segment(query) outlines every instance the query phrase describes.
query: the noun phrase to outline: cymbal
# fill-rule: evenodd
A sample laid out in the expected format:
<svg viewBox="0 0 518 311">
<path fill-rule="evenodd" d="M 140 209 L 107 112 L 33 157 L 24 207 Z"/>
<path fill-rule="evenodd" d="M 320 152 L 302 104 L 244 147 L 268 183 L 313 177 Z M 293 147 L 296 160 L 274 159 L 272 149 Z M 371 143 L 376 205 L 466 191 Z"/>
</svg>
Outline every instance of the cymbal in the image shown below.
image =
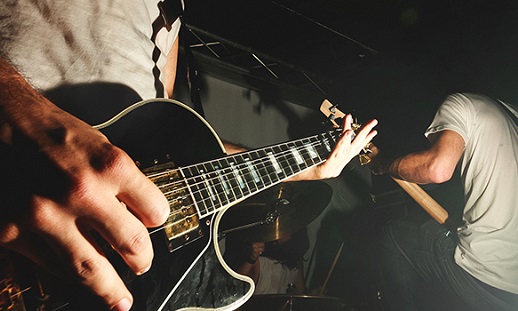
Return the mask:
<svg viewBox="0 0 518 311">
<path fill-rule="evenodd" d="M 287 237 L 305 227 L 321 214 L 331 199 L 333 189 L 323 181 L 298 181 L 296 182 L 284 182 L 243 201 L 227 210 L 220 223 L 221 232 L 225 234 L 239 234 L 240 239 L 246 242 L 268 242 Z"/>
</svg>

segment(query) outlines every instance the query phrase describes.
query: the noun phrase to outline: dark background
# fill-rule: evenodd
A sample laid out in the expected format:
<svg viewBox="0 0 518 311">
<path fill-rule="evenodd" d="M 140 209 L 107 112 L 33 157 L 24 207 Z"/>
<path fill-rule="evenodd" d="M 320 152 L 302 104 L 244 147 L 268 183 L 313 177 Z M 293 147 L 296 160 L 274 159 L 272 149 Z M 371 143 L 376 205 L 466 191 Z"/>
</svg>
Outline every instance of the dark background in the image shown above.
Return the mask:
<svg viewBox="0 0 518 311">
<path fill-rule="evenodd" d="M 281 98 L 317 111 L 323 98 L 328 98 L 345 112 L 350 112 L 361 121 L 376 117 L 380 122 L 375 143 L 387 154 L 394 156 L 425 148 L 428 144 L 423 135 L 438 106 L 447 95 L 456 92 L 483 93 L 517 105 L 518 99 L 518 0 L 325 0 L 314 1 L 280 0 L 233 0 L 223 1 L 197 0 L 186 3 L 185 20 L 190 29 L 189 42 L 197 63 L 204 71 L 257 91 L 262 95 L 264 105 L 271 105 L 286 113 Z M 323 219 L 317 242 L 317 255 L 314 282 L 319 285 L 318 277 L 325 277 L 337 248 L 343 241 L 345 248 L 329 285 L 329 295 L 344 298 L 362 310 L 379 310 L 379 244 L 382 226 L 389 220 L 407 213 L 415 213 L 424 218 L 428 217 L 414 201 L 407 196 L 388 178 L 372 176 L 372 187 L 368 193 L 378 200 L 373 204 L 365 197 L 366 206 L 349 215 L 330 213 Z M 457 176 L 443 185 L 423 187 L 456 219 L 462 210 L 462 190 Z M 440 305 L 442 300 L 448 301 L 440 291 L 430 303 L 437 310 L 451 309 Z M 349 187 L 359 186 L 350 173 L 342 177 Z M 302 122 L 302 126 L 293 126 L 298 131 L 311 122 Z"/>
<path fill-rule="evenodd" d="M 401 153 L 425 146 L 426 142 L 422 135 L 433 116 L 434 111 L 447 94 L 454 92 L 473 92 L 484 93 L 514 103 L 518 102 L 518 92 L 515 87 L 518 75 L 518 2 L 511 0 L 323 0 L 316 1 L 284 0 L 229 0 L 223 1 L 198 0 L 186 2 L 185 21 L 191 28 L 190 44 L 209 43 L 212 51 L 202 46 L 192 48 L 197 58 L 213 67 L 208 70 L 231 79 L 244 76 L 245 84 L 264 92 L 267 104 L 275 104 L 275 97 L 287 92 L 294 102 L 317 109 L 320 101 L 315 98 L 328 98 L 346 112 L 353 112 L 359 119 L 378 118 L 380 122 L 377 143 L 386 150 Z M 268 68 L 261 65 L 250 53 L 254 53 Z M 228 72 L 228 68 L 234 68 L 233 74 Z M 267 69 L 275 73 L 275 78 Z"/>
</svg>

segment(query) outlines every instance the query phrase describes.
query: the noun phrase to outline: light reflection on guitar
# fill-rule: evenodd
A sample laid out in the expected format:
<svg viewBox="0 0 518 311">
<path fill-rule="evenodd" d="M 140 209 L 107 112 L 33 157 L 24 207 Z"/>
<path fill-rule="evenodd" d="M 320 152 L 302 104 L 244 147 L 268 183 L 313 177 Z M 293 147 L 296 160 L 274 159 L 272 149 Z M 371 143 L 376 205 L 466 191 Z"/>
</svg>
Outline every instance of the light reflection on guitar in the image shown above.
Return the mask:
<svg viewBox="0 0 518 311">
<path fill-rule="evenodd" d="M 251 279 L 237 274 L 229 268 L 223 260 L 218 244 L 219 222 L 229 207 L 306 169 L 325 161 L 341 133 L 341 129 L 335 129 L 313 136 L 229 156 L 225 156 L 222 143 L 208 123 L 189 107 L 174 100 L 157 99 L 139 102 L 121 111 L 106 122 L 96 126 L 116 145 L 126 151 L 143 171 L 163 192 L 170 202 L 170 216 L 164 225 L 150 230 L 155 256 L 151 270 L 142 276 L 136 277 L 112 248 L 105 244 L 102 248 L 134 296 L 133 310 L 155 311 L 160 310 L 201 310 L 205 309 L 234 310 L 244 303 L 253 294 L 254 286 Z M 51 299 L 44 302 L 44 310 L 100 310 L 106 307 L 99 300 L 84 289 L 62 280 L 54 280 L 42 286 Z M 24 297 L 38 297 L 41 293 L 38 279 Z M 87 123 L 91 116 L 76 112 L 73 107 L 64 108 Z M 92 111 L 96 118 L 103 112 Z"/>
</svg>

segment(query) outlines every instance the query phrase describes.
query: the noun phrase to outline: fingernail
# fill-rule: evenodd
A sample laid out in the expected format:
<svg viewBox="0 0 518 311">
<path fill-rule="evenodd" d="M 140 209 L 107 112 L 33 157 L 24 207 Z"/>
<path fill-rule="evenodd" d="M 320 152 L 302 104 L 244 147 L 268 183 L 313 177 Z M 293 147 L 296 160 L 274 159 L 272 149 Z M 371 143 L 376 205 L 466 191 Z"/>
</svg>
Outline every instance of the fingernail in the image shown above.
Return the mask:
<svg viewBox="0 0 518 311">
<path fill-rule="evenodd" d="M 149 266 L 137 272 L 134 273 L 139 276 L 144 274 L 148 272 L 151 268 L 151 266 Z"/>
<path fill-rule="evenodd" d="M 129 311 L 132 305 L 132 304 L 131 300 L 126 297 L 125 297 L 115 305 L 115 306 L 111 308 L 111 311 Z"/>
</svg>

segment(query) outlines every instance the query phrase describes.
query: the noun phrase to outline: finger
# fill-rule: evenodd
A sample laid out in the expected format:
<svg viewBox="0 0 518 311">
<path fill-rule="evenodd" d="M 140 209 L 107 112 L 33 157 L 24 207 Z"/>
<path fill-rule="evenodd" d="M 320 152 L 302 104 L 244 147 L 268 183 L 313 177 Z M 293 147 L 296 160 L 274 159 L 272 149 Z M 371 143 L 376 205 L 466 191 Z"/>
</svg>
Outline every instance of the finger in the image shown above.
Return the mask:
<svg viewBox="0 0 518 311">
<path fill-rule="evenodd" d="M 378 123 L 377 119 L 372 119 L 362 127 L 360 131 L 356 134 L 355 140 L 358 140 L 358 142 L 363 144 L 362 149 L 371 139 L 377 135 L 377 131 L 373 130 L 373 129 Z"/>
<path fill-rule="evenodd" d="M 351 130 L 352 126 L 353 118 L 351 114 L 347 114 L 344 119 L 343 122 L 343 132 L 345 132 L 347 130 Z"/>
<path fill-rule="evenodd" d="M 137 216 L 146 227 L 155 227 L 164 223 L 169 215 L 169 205 L 164 195 L 153 182 L 149 179 L 133 165 L 128 165 L 131 167 L 124 171 L 125 175 L 121 179 L 121 187 L 117 196 L 118 199 L 126 204 L 129 210 Z"/>
<path fill-rule="evenodd" d="M 26 257 L 36 264 L 57 275 L 64 276 L 61 270 L 56 256 L 52 250 L 45 241 L 39 236 L 27 230 L 23 230 L 18 224 L 10 223 L 2 226 L 0 230 L 0 244 L 4 247 L 20 254 Z"/>
<path fill-rule="evenodd" d="M 43 230 L 41 233 L 43 237 L 52 248 L 63 265 L 63 270 L 68 271 L 69 279 L 71 274 L 78 282 L 91 290 L 94 294 L 98 296 L 112 309 L 118 306 L 118 309 L 128 309 L 132 303 L 133 299 L 130 293 L 110 262 L 99 251 L 91 242 L 91 237 L 87 236 L 77 225 L 74 218 L 54 208 L 52 215 L 40 216 L 40 220 L 48 220 L 49 225 L 44 227 L 40 226 Z M 52 221 L 50 217 L 62 219 L 59 225 L 51 225 Z"/>
<path fill-rule="evenodd" d="M 94 228 L 112 247 L 116 251 L 120 254 L 123 259 L 132 270 L 138 275 L 142 274 L 149 270 L 153 257 L 153 249 L 149 233 L 144 224 L 129 211 L 116 198 L 110 197 L 106 197 L 102 202 L 106 208 L 98 209 L 93 212 L 82 217 L 79 222 L 85 224 L 85 226 Z"/>
</svg>

